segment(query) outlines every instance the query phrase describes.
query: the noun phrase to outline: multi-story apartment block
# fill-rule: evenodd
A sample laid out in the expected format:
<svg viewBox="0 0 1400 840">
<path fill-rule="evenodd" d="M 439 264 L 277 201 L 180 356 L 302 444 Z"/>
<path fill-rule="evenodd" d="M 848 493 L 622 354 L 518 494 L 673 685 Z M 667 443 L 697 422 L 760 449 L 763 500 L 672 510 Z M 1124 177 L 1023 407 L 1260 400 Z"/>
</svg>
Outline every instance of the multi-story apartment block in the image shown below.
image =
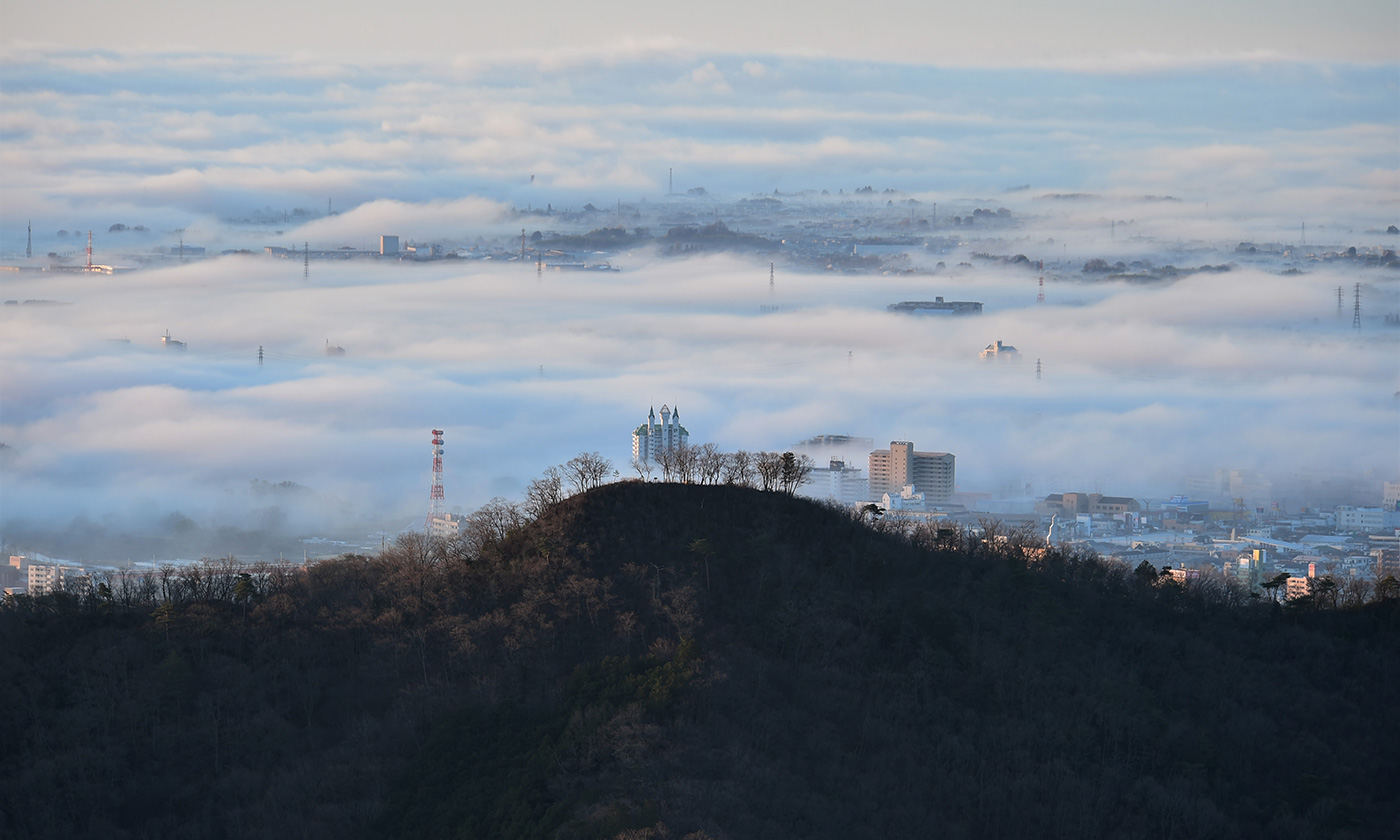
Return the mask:
<svg viewBox="0 0 1400 840">
<path fill-rule="evenodd" d="M 916 452 L 911 441 L 892 441 L 889 450 L 873 450 L 869 456 L 869 493 L 872 498 L 880 498 L 885 494 L 899 495 L 905 486 L 912 485 L 932 504 L 949 504 L 954 489 L 955 473 L 955 456 L 945 452 Z"/>
<path fill-rule="evenodd" d="M 87 595 L 91 590 L 91 578 L 84 569 L 58 565 L 30 563 L 27 568 L 28 594 L 35 597 L 56 592 L 66 592 L 77 595 Z"/>
</svg>

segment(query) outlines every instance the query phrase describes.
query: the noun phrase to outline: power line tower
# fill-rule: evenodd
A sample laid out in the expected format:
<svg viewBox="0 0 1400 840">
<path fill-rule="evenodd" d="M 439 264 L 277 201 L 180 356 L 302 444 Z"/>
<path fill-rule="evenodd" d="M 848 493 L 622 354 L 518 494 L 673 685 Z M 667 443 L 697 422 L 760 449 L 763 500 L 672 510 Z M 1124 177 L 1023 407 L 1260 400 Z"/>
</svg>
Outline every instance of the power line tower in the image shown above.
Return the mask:
<svg viewBox="0 0 1400 840">
<path fill-rule="evenodd" d="M 87 238 L 86 255 L 86 270 L 90 272 L 93 270 L 92 257 L 92 231 L 89 229 Z"/>
<path fill-rule="evenodd" d="M 32 258 L 32 219 L 27 226 L 26 258 Z"/>
<path fill-rule="evenodd" d="M 1361 328 L 1361 308 L 1360 285 L 1357 281 L 1354 288 L 1353 326 L 1359 332 Z"/>
<path fill-rule="evenodd" d="M 309 280 L 309 242 L 304 242 L 304 280 Z"/>
<path fill-rule="evenodd" d="M 257 353 L 257 357 L 258 365 L 260 368 L 263 366 L 264 358 L 264 350 L 262 345 L 259 345 Z"/>
<path fill-rule="evenodd" d="M 1037 357 L 1036 364 L 1036 369 L 1035 373 L 1037 382 L 1041 380 L 1041 359 Z"/>
<path fill-rule="evenodd" d="M 1045 303 L 1044 289 L 1044 277 L 1043 260 L 1039 260 L 1039 275 L 1038 285 L 1037 304 L 1040 305 Z"/>
<path fill-rule="evenodd" d="M 443 431 L 435 429 L 432 432 L 432 444 L 433 462 L 432 481 L 430 495 L 430 505 L 426 522 L 430 530 L 434 519 L 445 517 L 445 498 L 443 484 L 443 470 L 442 466 L 443 444 Z"/>
<path fill-rule="evenodd" d="M 1337 314 L 1339 318 L 1342 314 L 1343 310 L 1343 302 L 1344 288 L 1341 286 L 1337 286 Z"/>
</svg>

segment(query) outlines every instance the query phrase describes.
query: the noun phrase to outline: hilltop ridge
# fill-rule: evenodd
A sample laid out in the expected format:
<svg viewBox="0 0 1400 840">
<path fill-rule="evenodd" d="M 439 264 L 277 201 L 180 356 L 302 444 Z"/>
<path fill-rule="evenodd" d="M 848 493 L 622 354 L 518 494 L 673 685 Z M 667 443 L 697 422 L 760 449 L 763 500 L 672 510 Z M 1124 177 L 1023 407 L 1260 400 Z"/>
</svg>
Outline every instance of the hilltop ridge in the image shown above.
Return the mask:
<svg viewBox="0 0 1400 840">
<path fill-rule="evenodd" d="M 1368 837 L 1396 829 L 1393 788 L 1400 760 L 1383 731 L 1400 678 L 1400 612 L 1392 602 L 1351 611 L 1293 612 L 1145 581 L 1118 566 L 1045 548 L 1024 535 L 925 528 L 909 534 L 809 500 L 744 488 L 619 482 L 558 502 L 532 522 L 507 505 L 484 509 L 468 538 L 448 544 L 410 535 L 377 557 L 352 556 L 258 579 L 167 581 L 167 597 L 144 601 L 127 592 L 90 606 L 43 598 L 0 611 L 0 666 L 10 675 L 0 699 L 30 724 L 0 733 L 0 830 L 13 837 L 113 836 L 642 837 L 1046 837 Z"/>
</svg>

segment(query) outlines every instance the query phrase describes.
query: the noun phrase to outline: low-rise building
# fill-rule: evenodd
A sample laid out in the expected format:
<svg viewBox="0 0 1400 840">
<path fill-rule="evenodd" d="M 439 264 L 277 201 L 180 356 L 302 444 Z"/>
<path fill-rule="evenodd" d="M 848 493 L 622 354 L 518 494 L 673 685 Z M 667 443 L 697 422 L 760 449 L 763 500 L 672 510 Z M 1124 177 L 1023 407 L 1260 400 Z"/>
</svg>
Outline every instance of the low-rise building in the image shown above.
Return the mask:
<svg viewBox="0 0 1400 840">
<path fill-rule="evenodd" d="M 1364 533 L 1384 531 L 1400 527 L 1400 511 L 1388 510 L 1382 508 L 1339 506 L 1335 509 L 1336 525 L 1337 530 L 1347 532 L 1360 532 Z"/>
</svg>

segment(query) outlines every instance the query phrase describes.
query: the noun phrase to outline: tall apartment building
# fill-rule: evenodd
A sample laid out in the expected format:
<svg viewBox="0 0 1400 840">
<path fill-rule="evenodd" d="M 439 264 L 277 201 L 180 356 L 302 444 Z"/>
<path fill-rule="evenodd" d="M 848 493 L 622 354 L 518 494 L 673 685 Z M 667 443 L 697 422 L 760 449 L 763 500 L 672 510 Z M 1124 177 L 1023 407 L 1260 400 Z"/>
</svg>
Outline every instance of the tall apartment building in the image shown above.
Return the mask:
<svg viewBox="0 0 1400 840">
<path fill-rule="evenodd" d="M 91 576 L 83 569 L 59 565 L 39 564 L 28 564 L 27 571 L 28 595 L 37 596 L 57 592 L 67 592 L 78 595 L 87 595 L 91 590 Z"/>
<path fill-rule="evenodd" d="M 1383 488 L 1383 509 L 1389 511 L 1400 511 L 1400 482 L 1385 482 Z"/>
<path fill-rule="evenodd" d="M 678 409 L 673 412 L 668 406 L 663 405 L 659 424 L 654 406 L 651 410 L 647 421 L 635 429 L 632 438 L 632 459 L 637 462 L 655 462 L 658 453 L 665 451 L 672 451 L 688 445 L 688 431 L 679 424 Z"/>
<path fill-rule="evenodd" d="M 945 452 L 916 452 L 911 441 L 892 441 L 888 450 L 876 450 L 869 453 L 869 491 L 871 498 L 879 498 L 886 494 L 898 495 L 906 485 L 913 485 L 931 504 L 948 504 L 953 493 L 955 476 L 955 456 Z"/>
</svg>

